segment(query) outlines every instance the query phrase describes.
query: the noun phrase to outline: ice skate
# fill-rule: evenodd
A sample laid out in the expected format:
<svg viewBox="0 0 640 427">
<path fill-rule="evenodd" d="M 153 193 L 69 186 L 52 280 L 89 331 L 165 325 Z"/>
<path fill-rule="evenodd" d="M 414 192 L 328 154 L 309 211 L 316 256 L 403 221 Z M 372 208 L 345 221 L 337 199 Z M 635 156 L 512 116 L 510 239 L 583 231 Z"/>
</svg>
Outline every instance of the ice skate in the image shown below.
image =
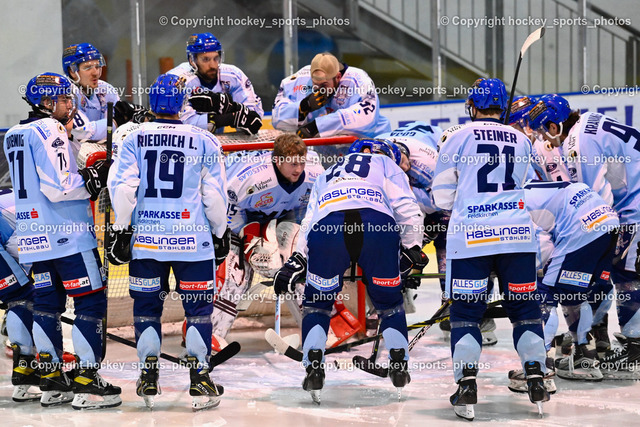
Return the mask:
<svg viewBox="0 0 640 427">
<path fill-rule="evenodd" d="M 154 397 L 159 394 L 161 394 L 161 390 L 158 384 L 158 360 L 157 356 L 148 356 L 145 360 L 144 366 L 136 385 L 136 392 L 138 396 L 142 397 L 147 407 L 151 409 L 154 405 Z"/>
<path fill-rule="evenodd" d="M 404 349 L 390 349 L 389 353 L 390 355 L 388 374 L 393 384 L 397 389 L 398 400 L 401 400 L 403 387 L 410 383 L 411 379 L 408 369 L 408 362 L 404 359 L 405 353 Z"/>
<path fill-rule="evenodd" d="M 309 350 L 308 357 L 310 364 L 306 368 L 307 373 L 302 385 L 304 390 L 310 392 L 313 402 L 319 405 L 321 403 L 320 394 L 322 388 L 323 388 L 325 377 L 325 373 L 324 366 L 322 362 L 323 353 L 322 350 L 316 349 Z"/>
<path fill-rule="evenodd" d="M 524 370 L 520 369 L 509 371 L 508 376 L 510 382 L 508 387 L 512 392 L 521 393 L 527 393 L 528 391 L 527 381 Z M 555 375 L 556 377 L 554 362 L 553 358 L 547 356 L 546 363 L 547 371 L 544 377 L 544 384 L 545 388 L 550 394 L 554 394 L 557 390 L 555 382 Z"/>
<path fill-rule="evenodd" d="M 595 347 L 598 355 L 604 357 L 611 349 L 611 342 L 608 333 L 608 315 L 605 315 L 603 321 L 597 325 L 593 325 L 590 333 L 593 338 L 595 342 Z"/>
<path fill-rule="evenodd" d="M 543 411 L 542 402 L 550 401 L 550 395 L 544 386 L 543 373 L 539 362 L 528 361 L 524 364 L 527 381 L 528 391 L 529 398 L 531 402 L 536 404 L 538 409 L 538 413 L 541 418 L 544 415 Z"/>
<path fill-rule="evenodd" d="M 622 346 L 607 353 L 600 361 L 600 368 L 605 379 L 625 380 L 640 380 L 640 338 L 630 338 L 618 333 L 614 333 L 615 338 L 620 342 Z"/>
<path fill-rule="evenodd" d="M 595 350 L 587 348 L 587 344 L 575 344 L 573 353 L 560 359 L 556 359 L 555 363 L 557 376 L 561 378 L 571 380 L 596 381 L 602 381 L 603 375 L 598 367 L 597 354 Z"/>
<path fill-rule="evenodd" d="M 100 375 L 97 368 L 79 368 L 78 372 L 73 381 L 75 395 L 72 403 L 72 407 L 77 410 L 84 409 L 92 409 L 107 408 L 119 406 L 122 402 L 120 396 L 121 388 L 113 385 L 105 381 Z"/>
<path fill-rule="evenodd" d="M 73 388 L 73 384 L 65 372 L 61 371 L 62 365 L 60 362 L 53 362 L 51 353 L 39 353 L 39 366 L 41 378 L 40 381 L 40 390 L 43 392 L 40 401 L 43 407 L 58 405 L 70 402 L 74 399 Z"/>
<path fill-rule="evenodd" d="M 208 367 L 199 366 L 199 360 L 194 356 L 187 356 L 187 362 L 190 369 L 190 386 L 189 393 L 192 398 L 192 409 L 195 411 L 217 407 L 220 403 L 221 397 L 224 393 L 224 388 L 220 385 L 214 383 L 210 377 L 210 371 Z"/>
<path fill-rule="evenodd" d="M 450 401 L 454 408 L 454 411 L 457 416 L 470 421 L 474 420 L 474 407 L 473 405 L 477 403 L 477 390 L 476 377 L 478 372 L 477 368 L 465 368 L 463 370 L 463 377 L 458 382 L 458 390 L 450 397 Z"/>
<path fill-rule="evenodd" d="M 16 343 L 10 344 L 13 355 L 13 368 L 11 380 L 14 387 L 12 398 L 17 402 L 22 402 L 40 400 L 41 393 L 28 390 L 33 386 L 39 386 L 40 382 L 40 373 L 34 356 L 20 354 L 20 348 Z"/>
</svg>

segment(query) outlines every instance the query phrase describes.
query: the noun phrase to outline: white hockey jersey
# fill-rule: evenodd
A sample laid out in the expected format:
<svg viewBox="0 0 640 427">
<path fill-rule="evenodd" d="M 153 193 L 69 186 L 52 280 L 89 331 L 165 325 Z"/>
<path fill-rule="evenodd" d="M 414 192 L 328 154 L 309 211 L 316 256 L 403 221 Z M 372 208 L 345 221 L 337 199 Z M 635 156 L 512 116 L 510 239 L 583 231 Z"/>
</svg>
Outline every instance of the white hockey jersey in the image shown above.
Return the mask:
<svg viewBox="0 0 640 427">
<path fill-rule="evenodd" d="M 227 157 L 228 193 L 229 200 L 228 215 L 229 227 L 236 233 L 249 222 L 257 221 L 262 224 L 290 213 L 299 224 L 305 214 L 312 187 L 318 176 L 324 172 L 318 154 L 312 151 L 307 152 L 305 171 L 299 178 L 297 182 L 292 184 L 280 177 L 272 160 L 272 151 L 262 151 L 260 152 L 246 152 L 234 154 Z"/>
<path fill-rule="evenodd" d="M 524 134 L 495 120 L 485 119 L 474 121 L 448 134 L 446 141 L 441 147 L 432 188 L 434 201 L 439 208 L 452 211 L 447 234 L 447 259 L 457 259 L 518 252 L 528 253 L 537 251 L 533 241 L 534 229 L 529 215 L 526 210 L 522 187 L 530 170 L 531 142 Z"/>
<path fill-rule="evenodd" d="M 527 209 L 531 215 L 534 223 L 546 232 L 550 233 L 554 248 L 552 257 L 556 258 L 580 249 L 600 237 L 618 227 L 619 223 L 617 214 L 601 197 L 585 184 L 581 183 L 571 183 L 566 182 L 534 182 L 526 183 L 524 192 Z M 551 287 L 556 283 L 550 283 Z"/>
<path fill-rule="evenodd" d="M 115 213 L 115 226 L 124 227 L 130 224 L 134 227 L 132 259 L 152 258 L 161 261 L 199 261 L 213 259 L 212 233 L 221 238 L 227 227 L 225 213 L 227 202 L 226 175 L 219 142 L 212 134 L 193 126 L 170 120 L 156 120 L 155 122 L 145 123 L 127 135 L 121 144 L 115 145 L 113 154 L 114 162 L 109 172 L 108 186 Z"/>
<path fill-rule="evenodd" d="M 306 256 L 308 234 L 313 229 L 313 225 L 332 212 L 354 209 L 368 208 L 393 217 L 399 227 L 402 245 L 409 248 L 422 243 L 422 235 L 423 215 L 410 188 L 407 176 L 391 159 L 383 155 L 362 153 L 352 153 L 320 175 L 313 186 L 306 214 L 301 225 L 302 232 L 298 240 L 296 250 Z"/>
<path fill-rule="evenodd" d="M 304 121 L 299 122 L 298 118 L 300 101 L 312 93 L 313 83 L 310 74 L 310 65 L 307 65 L 294 74 L 282 80 L 272 111 L 272 122 L 275 129 L 294 132 L 301 126 L 315 120 L 320 136 L 325 137 L 341 134 L 349 134 L 364 137 L 372 137 L 379 134 L 391 131 L 389 120 L 380 114 L 380 104 L 374 83 L 365 71 L 349 65 L 345 70 L 334 95 L 330 98 L 325 106 L 307 115 Z"/>
<path fill-rule="evenodd" d="M 76 101 L 77 111 L 73 119 L 73 126 L 72 135 L 74 139 L 97 141 L 105 139 L 107 134 L 107 103 L 111 102 L 115 105 L 120 99 L 118 92 L 112 85 L 99 79 L 97 87 L 89 98 L 78 86 L 73 85 L 73 90 Z"/>
<path fill-rule="evenodd" d="M 621 224 L 640 224 L 640 130 L 620 123 L 614 119 L 595 112 L 588 112 L 581 115 L 579 120 L 570 130 L 567 138 L 563 143 L 563 149 L 567 162 L 572 181 L 582 182 L 587 184 L 618 212 Z"/>
<path fill-rule="evenodd" d="M 218 80 L 214 87 L 208 86 L 204 84 L 196 74 L 191 66 L 187 61 L 179 65 L 168 72 L 170 74 L 185 78 L 185 85 L 189 95 L 193 93 L 198 89 L 202 89 L 209 90 L 216 93 L 223 93 L 231 95 L 233 101 L 240 103 L 259 114 L 262 119 L 264 113 L 261 100 L 255 92 L 251 82 L 245 74 L 236 66 L 229 64 L 220 64 L 218 71 Z M 180 118 L 183 123 L 190 124 L 203 129 L 207 129 L 208 123 L 206 113 L 202 114 L 197 113 L 187 102 L 180 114 Z"/>
<path fill-rule="evenodd" d="M 405 144 L 409 150 L 411 168 L 407 174 L 413 192 L 423 213 L 430 214 L 438 210 L 433 201 L 431 193 L 431 186 L 435 172 L 438 155 L 438 143 L 443 132 L 442 129 L 436 126 L 432 126 L 425 122 L 417 121 L 406 124 L 391 132 L 375 136 L 377 137 L 399 142 Z"/>
<path fill-rule="evenodd" d="M 18 237 L 19 259 L 21 264 L 54 259 L 93 249 L 97 246 L 94 230 L 94 224 L 88 193 L 83 179 L 78 173 L 75 159 L 71 152 L 65 129 L 56 119 L 47 118 L 38 120 L 26 120 L 11 128 L 5 136 L 4 143 L 5 155 L 8 161 L 15 197 L 16 228 Z"/>
</svg>

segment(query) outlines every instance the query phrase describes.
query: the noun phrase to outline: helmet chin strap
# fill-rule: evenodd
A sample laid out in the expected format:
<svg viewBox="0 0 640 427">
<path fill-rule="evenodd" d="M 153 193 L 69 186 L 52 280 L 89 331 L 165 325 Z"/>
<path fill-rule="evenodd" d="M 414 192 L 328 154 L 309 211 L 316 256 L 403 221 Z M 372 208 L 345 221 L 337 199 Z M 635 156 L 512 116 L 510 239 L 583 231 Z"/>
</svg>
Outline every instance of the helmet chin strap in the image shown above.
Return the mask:
<svg viewBox="0 0 640 427">
<path fill-rule="evenodd" d="M 550 135 L 548 131 L 546 130 L 545 129 L 545 134 L 549 139 L 554 140 L 555 140 L 561 145 L 562 141 L 561 143 L 560 136 L 562 135 L 563 129 L 563 123 L 559 123 L 559 130 L 558 134 L 554 136 Z"/>
</svg>

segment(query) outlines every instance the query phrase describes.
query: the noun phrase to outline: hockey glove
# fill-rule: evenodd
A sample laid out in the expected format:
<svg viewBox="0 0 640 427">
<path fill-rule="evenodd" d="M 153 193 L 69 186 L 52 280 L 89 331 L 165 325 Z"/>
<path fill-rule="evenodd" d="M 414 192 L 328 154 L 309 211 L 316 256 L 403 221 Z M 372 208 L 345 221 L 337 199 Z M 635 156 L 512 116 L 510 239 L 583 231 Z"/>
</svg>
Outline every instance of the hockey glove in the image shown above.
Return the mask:
<svg viewBox="0 0 640 427">
<path fill-rule="evenodd" d="M 234 117 L 232 126 L 236 128 L 236 130 L 243 131 L 249 134 L 257 134 L 262 125 L 262 120 L 257 112 L 250 109 L 243 105 L 241 109 L 233 114 Z"/>
<path fill-rule="evenodd" d="M 403 279 L 402 280 L 402 288 L 405 289 L 417 289 L 420 285 L 421 283 L 421 279 L 416 277 L 411 277 L 409 276 Z"/>
<path fill-rule="evenodd" d="M 439 221 L 440 215 L 438 214 L 433 214 L 431 215 L 426 215 L 423 223 L 424 227 L 423 236 L 423 246 L 433 241 L 438 237 L 440 229 L 440 225 Z"/>
<path fill-rule="evenodd" d="M 307 265 L 307 261 L 303 255 L 298 252 L 294 252 L 281 269 L 276 273 L 273 281 L 275 294 L 280 295 L 289 292 L 294 292 L 296 283 L 304 281 L 306 275 Z"/>
<path fill-rule="evenodd" d="M 221 238 L 218 237 L 214 234 L 212 234 L 212 238 L 214 247 L 215 259 L 216 265 L 222 264 L 226 258 L 229 252 L 230 248 L 230 235 L 231 231 L 228 227 Z"/>
<path fill-rule="evenodd" d="M 317 91 L 312 93 L 302 100 L 300 101 L 299 110 L 299 121 L 304 121 L 304 120 L 308 114 L 323 107 L 327 102 L 327 98 L 325 92 Z"/>
<path fill-rule="evenodd" d="M 107 258 L 110 263 L 114 265 L 121 265 L 131 261 L 131 247 L 130 245 L 133 233 L 131 226 L 118 230 L 112 228 L 109 232 L 109 244 L 107 248 Z"/>
<path fill-rule="evenodd" d="M 640 242 L 638 242 L 637 249 L 636 259 L 635 264 L 635 270 L 638 275 L 640 275 Z"/>
<path fill-rule="evenodd" d="M 405 278 L 410 274 L 413 269 L 417 270 L 421 272 L 428 263 L 428 258 L 417 244 L 411 248 L 402 248 L 402 251 L 400 259 L 400 271 L 401 277 Z"/>
<path fill-rule="evenodd" d="M 77 172 L 81 175 L 85 182 L 85 186 L 90 195 L 90 201 L 96 201 L 102 189 L 106 187 L 107 179 L 110 165 L 104 160 L 99 160 L 91 166 L 80 170 Z"/>
<path fill-rule="evenodd" d="M 146 117 L 147 117 L 148 111 L 145 107 L 127 102 L 122 101 L 118 101 L 114 107 L 114 119 L 119 127 L 120 126 L 130 121 L 136 123 L 140 123 L 144 122 Z"/>
<path fill-rule="evenodd" d="M 196 111 L 200 113 L 212 113 L 217 115 L 229 113 L 232 105 L 231 97 L 229 95 L 222 93 L 216 93 L 208 91 L 200 91 L 189 98 L 189 102 Z"/>
<path fill-rule="evenodd" d="M 297 133 L 298 136 L 304 139 L 308 138 L 312 138 L 318 136 L 319 132 L 316 124 L 315 121 L 311 121 L 311 122 L 305 125 L 298 128 Z"/>
</svg>

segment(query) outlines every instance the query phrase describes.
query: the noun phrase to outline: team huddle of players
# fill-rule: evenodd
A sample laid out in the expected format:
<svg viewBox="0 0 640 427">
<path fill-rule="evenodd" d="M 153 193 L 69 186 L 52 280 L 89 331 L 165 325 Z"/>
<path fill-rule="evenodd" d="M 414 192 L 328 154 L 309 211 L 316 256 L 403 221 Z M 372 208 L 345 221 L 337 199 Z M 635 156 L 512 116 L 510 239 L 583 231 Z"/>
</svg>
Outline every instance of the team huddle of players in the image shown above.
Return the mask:
<svg viewBox="0 0 640 427">
<path fill-rule="evenodd" d="M 554 375 L 570 379 L 638 378 L 640 353 L 640 281 L 636 270 L 640 237 L 634 230 L 640 219 L 639 131 L 598 113 L 573 111 L 559 95 L 519 98 L 512 104 L 510 125 L 503 124 L 508 101 L 504 84 L 495 78 L 475 81 L 466 104 L 472 122 L 442 131 L 423 122 L 413 122 L 393 131 L 380 110 L 374 84 L 364 71 L 342 64 L 331 54 L 318 54 L 309 65 L 283 80 L 273 109 L 273 126 L 286 132 L 275 140 L 273 151 L 240 153 L 225 157 L 214 133 L 228 126 L 253 135 L 262 127 L 263 108 L 247 76 L 237 67 L 222 62 L 222 47 L 211 33 L 193 34 L 187 42 L 187 61 L 155 80 L 149 95 L 150 110 L 118 99 L 114 88 L 99 79 L 105 61 L 93 46 L 81 43 L 64 49 L 63 74 L 41 73 L 29 82 L 25 98 L 33 111 L 5 135 L 4 147 L 14 190 L 1 195 L 0 299 L 7 305 L 7 328 L 14 356 L 14 401 L 40 400 L 43 407 L 71 402 L 75 409 L 110 407 L 121 404 L 119 387 L 109 384 L 97 373 L 105 354 L 102 332 L 106 308 L 106 281 L 98 253 L 90 202 L 108 187 L 115 218 L 106 252 L 112 265 L 128 263 L 137 351 L 142 367 L 136 391 L 150 407 L 158 388 L 163 293 L 168 289 L 171 269 L 185 309 L 184 337 L 194 410 L 217 406 L 225 389 L 210 378 L 210 351 L 220 350 L 237 313 L 238 298 L 248 289 L 254 272 L 273 279 L 275 293 L 297 292 L 303 343 L 304 388 L 316 397 L 324 384 L 324 351 L 351 314 L 335 300 L 351 263 L 359 264 L 389 355 L 389 377 L 398 389 L 410 383 L 408 338 L 403 295 L 420 284 L 409 272 L 422 270 L 428 261 L 421 247 L 434 240 L 445 299 L 450 302 L 450 330 L 456 392 L 450 398 L 457 415 L 473 420 L 479 357 L 483 344 L 496 343 L 482 336 L 483 317 L 497 278 L 502 304 L 514 327 L 514 342 L 523 370 L 509 372 L 512 391 L 528 392 L 530 400 L 540 406 L 555 390 Z M 301 139 L 347 133 L 360 137 L 339 162 L 324 170 L 318 157 Z M 107 137 L 107 102 L 114 106 L 113 162 L 100 161 L 79 171 L 75 159 L 82 146 Z M 74 298 L 73 340 L 77 361 L 75 370 L 64 372 L 60 318 L 68 295 Z M 618 305 L 620 349 L 611 350 L 606 315 L 614 298 Z M 562 345 L 556 336 L 558 302 L 562 306 L 572 340 Z M 559 354 L 546 357 L 556 343 Z M 436 233 L 448 222 L 448 233 Z M 29 390 L 39 385 L 41 394 Z"/>
</svg>

